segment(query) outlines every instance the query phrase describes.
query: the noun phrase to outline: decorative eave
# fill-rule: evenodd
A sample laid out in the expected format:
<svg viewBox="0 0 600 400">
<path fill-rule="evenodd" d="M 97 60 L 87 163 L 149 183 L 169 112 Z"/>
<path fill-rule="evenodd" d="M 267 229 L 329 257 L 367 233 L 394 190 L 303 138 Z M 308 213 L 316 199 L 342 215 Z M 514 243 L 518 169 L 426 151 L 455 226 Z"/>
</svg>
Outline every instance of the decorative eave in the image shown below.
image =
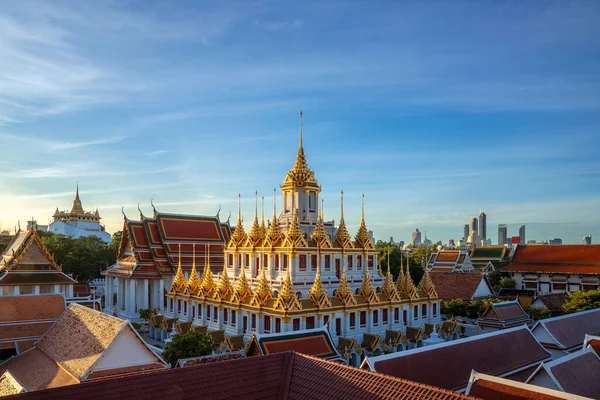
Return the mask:
<svg viewBox="0 0 600 400">
<path fill-rule="evenodd" d="M 294 290 L 288 267 L 286 277 L 282 286 L 281 290 L 276 299 L 274 306 L 275 309 L 280 310 L 285 312 L 302 311 L 302 306 Z"/>
</svg>

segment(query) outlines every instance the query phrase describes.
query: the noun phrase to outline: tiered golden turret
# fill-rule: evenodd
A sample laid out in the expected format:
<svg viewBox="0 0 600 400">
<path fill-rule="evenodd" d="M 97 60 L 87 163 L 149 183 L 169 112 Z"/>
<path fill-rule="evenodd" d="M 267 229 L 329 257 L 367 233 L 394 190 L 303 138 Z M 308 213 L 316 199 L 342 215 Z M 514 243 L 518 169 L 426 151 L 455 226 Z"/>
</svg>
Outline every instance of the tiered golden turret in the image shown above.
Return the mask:
<svg viewBox="0 0 600 400">
<path fill-rule="evenodd" d="M 398 290 L 394 283 L 390 268 L 390 249 L 388 249 L 387 260 L 387 273 L 384 279 L 384 283 L 383 283 L 381 291 L 382 293 L 388 301 L 400 301 L 400 297 L 398 293 Z"/>
<path fill-rule="evenodd" d="M 300 137 L 298 150 L 294 166 L 287 174 L 282 185 L 282 190 L 288 189 L 292 187 L 299 188 L 309 188 L 320 192 L 320 188 L 313 171 L 308 166 L 303 149 L 302 134 L 302 111 L 300 111 Z"/>
<path fill-rule="evenodd" d="M 362 215 L 361 220 L 358 231 L 355 237 L 356 243 L 362 247 L 368 249 L 374 249 L 374 246 L 366 226 L 364 215 L 364 192 L 362 195 Z"/>
<path fill-rule="evenodd" d="M 425 267 L 423 277 L 420 282 L 418 288 L 425 293 L 428 297 L 433 298 L 438 296 L 433 282 L 432 281 L 428 271 L 427 267 Z"/>
<path fill-rule="evenodd" d="M 279 246 L 285 235 L 281 231 L 277 218 L 276 213 L 276 189 L 274 189 L 273 208 L 273 215 L 267 231 L 265 240 L 264 245 L 266 247 L 275 247 Z"/>
<path fill-rule="evenodd" d="M 403 255 L 401 252 L 400 256 L 401 260 L 401 264 L 398 277 L 396 281 L 396 286 L 400 294 L 403 290 L 403 287 L 405 278 L 403 262 Z"/>
<path fill-rule="evenodd" d="M 227 272 L 227 268 L 223 268 L 223 272 L 220 278 L 219 283 L 215 291 L 214 297 L 217 299 L 222 300 L 226 299 L 229 294 L 233 292 L 233 288 L 229 280 Z"/>
<path fill-rule="evenodd" d="M 232 302 L 240 304 L 245 301 L 248 297 L 252 296 L 252 290 L 248 282 L 246 277 L 243 262 L 242 267 L 236 286 L 233 291 Z"/>
<path fill-rule="evenodd" d="M 191 273 L 187 283 L 188 290 L 191 295 L 196 295 L 200 290 L 202 283 L 198 277 L 196 267 L 195 244 L 193 244 L 192 267 Z"/>
<path fill-rule="evenodd" d="M 360 293 L 363 297 L 369 304 L 374 303 L 378 303 L 379 299 L 376 292 L 371 280 L 368 268 L 365 268 L 365 272 L 363 275 L 363 279 L 360 290 Z"/>
<path fill-rule="evenodd" d="M 342 260 L 343 266 L 341 277 L 335 292 L 335 297 L 339 299 L 345 306 L 352 306 L 357 305 L 357 303 L 347 279 L 346 274 L 346 270 L 344 260 Z"/>
<path fill-rule="evenodd" d="M 341 213 L 340 220 L 334 240 L 343 248 L 354 248 L 351 237 L 348 232 L 344 219 L 343 200 L 343 190 L 341 193 Z"/>
<path fill-rule="evenodd" d="M 274 304 L 274 308 L 279 310 L 288 311 L 295 311 L 302 310 L 302 307 L 294 290 L 290 275 L 289 268 L 287 268 L 287 273 L 280 292 Z"/>
<path fill-rule="evenodd" d="M 183 294 L 181 293 L 187 292 L 187 283 L 181 267 L 181 245 L 179 245 L 178 267 L 173 281 L 170 289 L 170 293 L 178 293 Z"/>
<path fill-rule="evenodd" d="M 84 214 L 84 209 L 83 211 L 82 203 L 79 196 L 78 188 L 78 184 L 77 183 L 76 192 L 76 197 L 75 197 L 71 211 L 72 214 L 76 214 L 79 215 Z"/>
<path fill-rule="evenodd" d="M 250 305 L 262 307 L 272 298 L 272 291 L 269 283 L 266 277 L 265 270 L 263 266 L 260 279 L 258 285 L 254 291 L 253 296 L 251 300 Z"/>
<path fill-rule="evenodd" d="M 267 231 L 266 224 L 265 226 L 264 211 L 264 197 L 263 195 L 261 199 L 262 201 L 261 220 L 260 229 L 260 233 L 261 241 L 260 239 L 261 244 L 263 243 L 266 237 Z"/>
<path fill-rule="evenodd" d="M 321 206 L 315 227 L 314 231 L 311 235 L 311 239 L 316 242 L 317 246 L 321 248 L 331 248 L 332 244 L 329 235 L 326 230 L 324 225 L 323 216 L 323 207 Z"/>
<path fill-rule="evenodd" d="M 320 309 L 325 308 L 329 308 L 332 306 L 326 290 L 325 289 L 322 282 L 321 277 L 320 254 L 317 254 L 317 270 L 314 282 L 308 295 L 309 299 Z"/>
<path fill-rule="evenodd" d="M 209 243 L 207 250 L 206 260 L 204 268 L 202 283 L 201 288 L 201 292 L 204 297 L 211 297 L 214 293 L 216 289 L 216 285 L 215 285 L 210 267 L 210 245 Z"/>
<path fill-rule="evenodd" d="M 409 263 L 407 259 L 407 264 L 405 273 L 402 276 L 402 280 L 399 284 L 399 288 L 401 293 L 405 294 L 407 296 L 411 299 L 415 299 L 419 297 L 415 285 L 410 274 Z"/>
<path fill-rule="evenodd" d="M 292 222 L 288 228 L 283 245 L 286 247 L 296 248 L 301 247 L 307 247 L 308 244 L 300 227 L 298 220 L 297 210 L 294 209 L 292 218 Z"/>
<path fill-rule="evenodd" d="M 258 220 L 257 206 L 258 196 L 257 198 L 257 191 L 255 194 L 255 203 L 254 218 L 253 223 L 247 237 L 246 247 L 256 247 L 261 245 L 262 241 L 261 229 Z"/>
<path fill-rule="evenodd" d="M 228 246 L 239 247 L 243 246 L 247 240 L 247 236 L 244 229 L 242 222 L 241 213 L 241 197 L 238 193 L 238 217 L 237 224 L 234 231 L 232 235 Z"/>
</svg>

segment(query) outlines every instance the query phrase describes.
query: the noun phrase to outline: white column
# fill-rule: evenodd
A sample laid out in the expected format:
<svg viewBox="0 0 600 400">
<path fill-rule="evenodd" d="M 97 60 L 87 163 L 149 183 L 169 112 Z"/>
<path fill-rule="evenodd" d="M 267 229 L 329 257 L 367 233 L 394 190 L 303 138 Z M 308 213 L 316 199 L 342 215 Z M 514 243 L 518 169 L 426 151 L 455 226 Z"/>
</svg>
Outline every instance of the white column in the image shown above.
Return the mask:
<svg viewBox="0 0 600 400">
<path fill-rule="evenodd" d="M 34 288 L 34 294 L 38 295 L 40 292 L 40 285 L 35 285 Z"/>
<path fill-rule="evenodd" d="M 143 291 L 142 308 L 145 309 L 149 309 L 150 305 L 148 300 L 149 288 L 149 280 L 145 278 L 142 282 L 143 286 Z"/>
<path fill-rule="evenodd" d="M 132 315 L 136 313 L 136 280 L 134 279 L 129 279 L 129 294 L 128 292 L 129 298 L 129 308 L 127 311 Z"/>
<path fill-rule="evenodd" d="M 158 308 L 162 311 L 160 312 L 164 312 L 164 278 L 159 281 L 159 287 L 158 304 Z"/>
<path fill-rule="evenodd" d="M 112 278 L 108 276 L 107 276 L 105 280 L 105 312 L 107 309 L 109 313 L 112 312 L 113 308 L 112 282 Z"/>
<path fill-rule="evenodd" d="M 14 289 L 14 295 L 19 295 L 20 293 L 20 291 L 19 286 L 15 286 Z"/>
</svg>

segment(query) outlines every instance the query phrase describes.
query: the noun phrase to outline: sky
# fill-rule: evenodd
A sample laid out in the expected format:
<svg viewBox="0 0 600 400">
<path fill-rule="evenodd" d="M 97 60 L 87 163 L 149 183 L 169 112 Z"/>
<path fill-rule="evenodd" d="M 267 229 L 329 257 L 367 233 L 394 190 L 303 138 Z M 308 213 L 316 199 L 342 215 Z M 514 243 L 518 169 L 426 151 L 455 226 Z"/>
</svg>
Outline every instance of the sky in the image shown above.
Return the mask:
<svg viewBox="0 0 600 400">
<path fill-rule="evenodd" d="M 304 146 L 308 162 L 323 188 L 326 219 L 339 219 L 339 191 L 345 190 L 345 219 L 352 234 L 360 222 L 361 193 L 365 194 L 365 221 L 377 239 L 408 240 L 416 227 L 434 241 L 460 238 L 468 219 L 483 209 L 488 215 L 488 236 L 496 243 L 498 223 L 509 224 L 509 236 L 518 234 L 518 226 L 527 225 L 527 239 L 561 238 L 567 243 L 578 243 L 589 233 L 600 240 L 600 19 L 600 1 L 256 1 L 20 1 L 0 0 L 0 222 L 4 230 L 34 218 L 41 224 L 49 222 L 55 209 L 70 209 L 77 181 L 85 210 L 98 208 L 109 233 L 122 229 L 122 206 L 129 218 L 138 218 L 137 204 L 145 214 L 151 215 L 150 199 L 163 212 L 215 215 L 220 204 L 222 220 L 231 210 L 235 224 L 238 192 L 247 225 L 251 224 L 255 191 L 266 196 L 267 210 L 271 210 L 273 188 L 278 187 L 293 164 L 298 144 L 299 110 L 304 114 Z"/>
</svg>

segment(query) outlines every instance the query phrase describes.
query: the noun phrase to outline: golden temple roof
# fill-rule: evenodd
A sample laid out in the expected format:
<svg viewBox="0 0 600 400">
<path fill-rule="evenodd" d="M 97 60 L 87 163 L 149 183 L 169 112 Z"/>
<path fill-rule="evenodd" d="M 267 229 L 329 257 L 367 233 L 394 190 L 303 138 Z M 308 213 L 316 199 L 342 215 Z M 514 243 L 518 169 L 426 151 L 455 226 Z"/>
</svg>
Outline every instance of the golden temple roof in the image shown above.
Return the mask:
<svg viewBox="0 0 600 400">
<path fill-rule="evenodd" d="M 172 283 L 170 290 L 171 293 L 180 293 L 186 289 L 187 289 L 187 283 L 181 267 L 181 245 L 179 245 L 179 250 L 178 265 L 175 276 Z"/>
<path fill-rule="evenodd" d="M 300 137 L 298 150 L 294 166 L 287 174 L 284 180 L 283 187 L 288 187 L 303 188 L 310 187 L 320 192 L 320 188 L 313 172 L 308 166 L 303 149 L 302 134 L 302 111 L 300 111 Z"/>
<path fill-rule="evenodd" d="M 320 255 L 317 256 L 318 262 L 317 270 L 313 284 L 309 292 L 308 297 L 319 308 L 327 308 L 331 307 L 331 302 L 328 296 L 327 292 L 324 287 L 321 278 Z"/>
<path fill-rule="evenodd" d="M 326 230 L 324 225 L 323 216 L 322 206 L 320 207 L 318 216 L 314 231 L 311 235 L 311 239 L 315 241 L 320 247 L 332 247 L 331 241 L 329 235 Z"/>
<path fill-rule="evenodd" d="M 370 275 L 368 271 L 368 266 L 363 275 L 363 280 L 361 285 L 360 292 L 364 299 L 369 303 L 375 303 L 380 302 L 376 292 L 371 280 Z"/>
<path fill-rule="evenodd" d="M 266 224 L 265 226 L 264 211 L 264 196 L 262 196 L 262 206 L 261 217 L 260 232 L 261 242 L 263 242 L 266 237 L 267 231 Z"/>
<path fill-rule="evenodd" d="M 358 231 L 355 237 L 355 242 L 364 248 L 374 249 L 374 246 L 368 231 L 366 227 L 364 215 L 364 192 L 362 195 L 362 215 L 361 220 Z"/>
<path fill-rule="evenodd" d="M 346 274 L 346 269 L 344 264 L 341 277 L 335 292 L 335 297 L 339 299 L 345 306 L 356 305 L 357 303 L 347 279 Z"/>
<path fill-rule="evenodd" d="M 202 294 L 206 297 L 210 297 L 216 290 L 216 286 L 214 282 L 210 266 L 210 243 L 208 247 L 202 280 L 201 290 Z"/>
<path fill-rule="evenodd" d="M 401 274 L 398 279 L 397 285 L 400 291 L 400 292 L 404 294 L 410 298 L 418 298 L 418 294 L 410 273 L 409 264 L 411 264 L 407 261 L 406 271 Z M 402 265 L 401 270 L 402 272 Z"/>
<path fill-rule="evenodd" d="M 258 285 L 254 291 L 253 296 L 251 300 L 251 305 L 256 305 L 261 307 L 265 305 L 272 297 L 272 291 L 269 283 L 266 277 L 265 270 L 263 266 L 260 279 Z"/>
<path fill-rule="evenodd" d="M 225 299 L 229 294 L 233 292 L 233 288 L 229 280 L 226 267 L 224 267 L 217 287 L 215 293 L 215 298 Z"/>
<path fill-rule="evenodd" d="M 78 187 L 78 183 L 77 185 L 76 190 L 76 196 L 73 202 L 73 205 L 71 211 L 72 214 L 84 214 L 84 209 L 83 211 L 82 203 L 79 197 Z"/>
<path fill-rule="evenodd" d="M 429 274 L 427 267 L 425 267 L 424 274 L 419 284 L 418 288 L 424 292 L 429 298 L 438 297 L 437 292 Z"/>
<path fill-rule="evenodd" d="M 247 297 L 252 296 L 252 290 L 247 280 L 243 264 L 242 263 L 242 268 L 236 286 L 233 291 L 232 301 L 239 303 L 242 303 Z"/>
<path fill-rule="evenodd" d="M 392 275 L 390 269 L 390 261 L 389 259 L 390 255 L 388 250 L 387 261 L 387 273 L 384 279 L 384 282 L 382 286 L 381 292 L 385 297 L 389 301 L 399 301 L 400 297 L 398 293 L 398 290 L 394 283 Z"/>
<path fill-rule="evenodd" d="M 342 248 L 354 248 L 351 237 L 348 232 L 344 219 L 343 202 L 343 190 L 341 193 L 341 213 L 340 220 L 334 239 Z"/>
<path fill-rule="evenodd" d="M 198 292 L 199 291 L 202 284 L 202 283 L 198 277 L 196 267 L 195 248 L 195 244 L 193 244 L 193 255 L 192 268 L 189 279 L 188 278 L 187 286 L 190 293 L 190 294 L 194 294 Z"/>
<path fill-rule="evenodd" d="M 278 246 L 285 236 L 281 230 L 277 219 L 276 212 L 276 189 L 274 189 L 273 215 L 273 216 L 266 233 L 265 244 L 267 246 L 274 247 Z"/>
<path fill-rule="evenodd" d="M 241 206 L 240 202 L 241 197 L 238 193 L 238 218 L 236 226 L 234 231 L 231 237 L 229 244 L 237 247 L 239 246 L 243 246 L 247 238 L 242 222 L 241 213 Z"/>
<path fill-rule="evenodd" d="M 257 193 L 256 191 L 254 218 L 253 223 L 249 232 L 247 236 L 247 243 L 246 247 L 255 247 L 260 245 L 263 239 L 262 235 L 261 228 L 258 221 L 257 204 Z"/>
<path fill-rule="evenodd" d="M 289 267 L 287 269 L 286 277 L 283 283 L 280 293 L 279 293 L 274 305 L 274 308 L 286 311 L 293 311 L 302 310 L 302 307 L 294 290 L 289 271 Z"/>
<path fill-rule="evenodd" d="M 300 227 L 298 220 L 297 210 L 295 208 L 293 211 L 292 221 L 286 233 L 285 238 L 284 245 L 291 247 L 306 247 L 308 244 Z"/>
</svg>

